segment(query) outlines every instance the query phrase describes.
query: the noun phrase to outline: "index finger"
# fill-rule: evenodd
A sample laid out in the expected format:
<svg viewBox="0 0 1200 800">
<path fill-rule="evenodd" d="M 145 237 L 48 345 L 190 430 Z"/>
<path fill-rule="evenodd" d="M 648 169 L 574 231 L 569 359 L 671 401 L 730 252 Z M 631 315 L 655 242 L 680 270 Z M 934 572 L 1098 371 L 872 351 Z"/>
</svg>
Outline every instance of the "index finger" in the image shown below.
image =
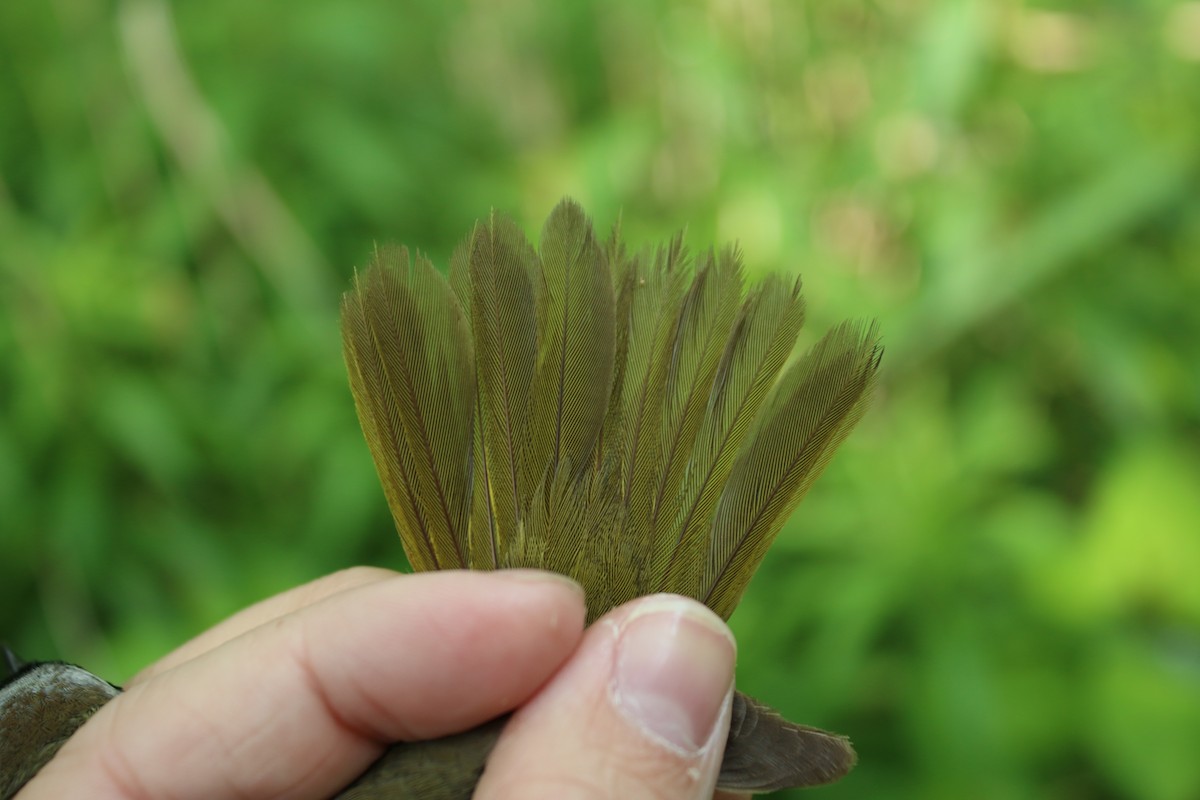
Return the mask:
<svg viewBox="0 0 1200 800">
<path fill-rule="evenodd" d="M 24 799 L 72 797 L 111 798 L 187 797 L 224 798 L 326 797 L 358 775 L 390 742 L 437 737 L 476 726 L 528 700 L 572 652 L 582 634 L 585 613 L 581 591 L 565 579 L 529 572 L 464 573 L 425 573 L 371 582 L 287 614 L 135 686 L 100 710 L 23 791 Z"/>
<path fill-rule="evenodd" d="M 285 591 L 244 608 L 193 638 L 136 674 L 125 685 L 131 687 L 201 655 L 267 622 L 317 603 L 336 594 L 400 575 L 392 570 L 360 566 L 338 571 Z"/>
</svg>

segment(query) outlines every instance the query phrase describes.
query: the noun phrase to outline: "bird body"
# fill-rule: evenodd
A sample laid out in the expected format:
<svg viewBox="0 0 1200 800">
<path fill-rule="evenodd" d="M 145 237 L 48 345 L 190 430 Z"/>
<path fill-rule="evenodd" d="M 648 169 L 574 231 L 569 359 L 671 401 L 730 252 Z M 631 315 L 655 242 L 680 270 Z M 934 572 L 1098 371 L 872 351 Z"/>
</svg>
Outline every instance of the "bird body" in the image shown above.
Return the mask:
<svg viewBox="0 0 1200 800">
<path fill-rule="evenodd" d="M 0 800 L 9 800 L 58 750 L 75 731 L 102 706 L 121 691 L 117 688 L 77 666 L 55 662 L 24 663 L 6 646 L 0 645 L 0 732 Z"/>
</svg>

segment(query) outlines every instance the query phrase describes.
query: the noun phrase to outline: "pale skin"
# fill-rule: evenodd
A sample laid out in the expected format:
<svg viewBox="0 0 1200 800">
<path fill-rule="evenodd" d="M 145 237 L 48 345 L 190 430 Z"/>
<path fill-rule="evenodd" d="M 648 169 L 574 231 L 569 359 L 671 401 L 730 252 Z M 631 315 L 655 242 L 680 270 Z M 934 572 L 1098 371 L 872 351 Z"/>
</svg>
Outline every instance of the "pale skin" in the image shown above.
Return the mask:
<svg viewBox="0 0 1200 800">
<path fill-rule="evenodd" d="M 327 798 L 346 785 L 395 741 L 431 738 L 466 730 L 513 709 L 517 711 L 492 755 L 476 798 L 618 798 L 666 800 L 734 800 L 745 796 L 713 790 L 726 734 L 735 649 L 725 624 L 697 602 L 673 596 L 642 598 L 614 610 L 586 630 L 583 594 L 574 583 L 545 573 L 526 571 L 488 573 L 446 572 L 400 575 L 386 570 L 357 568 L 322 578 L 248 607 L 187 643 L 129 680 L 125 692 L 100 710 L 18 796 L 19 800 L 86 796 L 100 800 Z"/>
</svg>

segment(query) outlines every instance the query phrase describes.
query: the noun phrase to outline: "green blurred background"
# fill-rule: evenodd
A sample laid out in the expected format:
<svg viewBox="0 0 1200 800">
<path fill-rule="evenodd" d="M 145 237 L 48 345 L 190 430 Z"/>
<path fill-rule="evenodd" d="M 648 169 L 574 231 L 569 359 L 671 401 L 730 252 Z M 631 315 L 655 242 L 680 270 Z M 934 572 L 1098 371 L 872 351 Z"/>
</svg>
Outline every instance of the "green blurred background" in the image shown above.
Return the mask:
<svg viewBox="0 0 1200 800">
<path fill-rule="evenodd" d="M 844 783 L 806 795 L 833 798 L 1200 798 L 1200 194 L 1200 2 L 1023 3 L 1018 0 L 779 0 L 500 2 L 54 0 L 0 3 L 0 632 L 29 655 L 69 657 L 118 681 L 230 612 L 270 593 L 354 563 L 402 568 L 403 557 L 359 431 L 343 373 L 336 313 L 339 294 L 376 240 L 402 240 L 444 262 L 457 239 L 494 205 L 534 232 L 559 196 L 575 195 L 605 230 L 620 214 L 633 241 L 647 243 L 687 224 L 692 245 L 739 239 L 750 270 L 802 270 L 815 333 L 846 316 L 878 316 L 887 347 L 884 382 L 875 405 L 779 540 L 733 621 L 741 643 L 739 685 L 801 719 L 852 735 L 862 763 Z"/>
</svg>

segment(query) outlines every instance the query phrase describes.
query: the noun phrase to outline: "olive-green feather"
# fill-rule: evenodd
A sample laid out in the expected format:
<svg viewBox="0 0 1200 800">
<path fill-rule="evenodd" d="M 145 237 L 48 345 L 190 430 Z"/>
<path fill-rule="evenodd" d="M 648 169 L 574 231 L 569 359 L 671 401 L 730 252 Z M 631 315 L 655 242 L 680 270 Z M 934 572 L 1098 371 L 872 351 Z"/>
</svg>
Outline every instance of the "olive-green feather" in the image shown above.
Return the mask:
<svg viewBox="0 0 1200 800">
<path fill-rule="evenodd" d="M 538 259 L 532 247 L 513 221 L 493 212 L 486 224 L 477 226 L 471 238 L 469 257 L 469 293 L 479 398 L 478 424 L 482 425 L 481 445 L 483 449 L 476 461 L 487 481 L 479 487 L 489 513 L 491 548 L 482 548 L 485 555 L 498 553 L 502 541 L 517 534 L 527 495 L 525 457 L 530 436 L 531 392 L 538 359 L 538 343 L 534 278 L 538 271 Z"/>
<path fill-rule="evenodd" d="M 664 581 L 665 590 L 699 598 L 710 545 L 711 523 L 716 504 L 734 466 L 734 462 L 766 398 L 793 349 L 806 313 L 799 280 L 786 281 L 773 274 L 754 287 L 739 309 L 715 373 L 703 421 L 695 439 L 673 522 L 665 526 L 664 538 L 675 548 Z"/>
<path fill-rule="evenodd" d="M 739 256 L 733 248 L 727 248 L 718 255 L 710 251 L 704 257 L 689 288 L 684 295 L 676 322 L 665 384 L 657 472 L 653 480 L 653 492 L 649 525 L 654 537 L 651 559 L 650 584 L 663 585 L 676 543 L 670 535 L 669 527 L 674 521 L 684 500 L 682 485 L 709 401 L 715 376 L 741 300 L 742 276 Z"/>
<path fill-rule="evenodd" d="M 605 414 L 590 463 L 594 478 L 611 465 L 622 463 L 625 442 L 622 411 L 623 389 L 627 365 L 630 336 L 630 316 L 634 284 L 639 268 L 639 256 L 628 252 L 620 238 L 620 224 L 618 220 L 603 247 L 603 256 L 608 264 L 614 299 L 613 325 L 614 329 L 613 368 Z M 601 484 L 592 480 L 588 485 L 594 489 Z"/>
<path fill-rule="evenodd" d="M 402 483 L 387 494 L 394 516 L 405 520 L 399 531 L 412 561 L 427 568 L 432 554 L 432 568 L 466 567 L 475 387 L 471 336 L 463 311 L 446 280 L 420 255 L 412 264 L 405 248 L 379 249 L 366 273 L 358 277 L 343 306 L 349 320 L 344 329 L 346 348 L 354 364 L 350 375 L 369 376 L 354 393 L 367 399 L 358 406 L 374 410 L 364 429 L 377 464 L 387 465 L 390 479 Z"/>
<path fill-rule="evenodd" d="M 399 418 L 399 410 L 387 388 L 387 380 L 378 354 L 363 302 L 365 289 L 362 276 L 355 276 L 355 289 L 344 296 L 342 303 L 343 349 L 358 417 L 397 528 L 411 564 L 416 571 L 436 569 L 437 565 L 431 536 L 414 492 L 411 458 L 404 440 L 403 425 Z"/>
<path fill-rule="evenodd" d="M 682 235 L 677 235 L 667 246 L 660 248 L 649 265 L 638 264 L 639 271 L 633 276 L 628 324 L 630 333 L 622 391 L 622 481 L 625 500 L 623 525 L 618 529 L 621 541 L 634 549 L 634 558 L 639 567 L 635 580 L 640 592 L 653 591 L 649 583 L 652 576 L 651 557 L 657 532 L 652 528 L 655 482 L 661 462 L 663 414 L 666 406 L 663 388 L 669 373 L 682 301 L 693 276 L 688 271 L 688 256 L 682 244 Z"/>
<path fill-rule="evenodd" d="M 578 204 L 565 199 L 552 211 L 543 228 L 539 246 L 541 282 L 538 298 L 537 363 L 533 384 L 531 412 L 534 423 L 529 440 L 527 467 L 532 487 L 541 482 L 552 481 L 561 465 L 568 462 L 577 473 L 587 469 L 607 408 L 611 385 L 615 344 L 614 325 L 614 299 L 610 266 L 594 236 L 592 224 Z"/>
<path fill-rule="evenodd" d="M 781 378 L 735 462 L 723 490 L 714 515 L 702 598 L 715 612 L 726 618 L 731 614 L 772 540 L 863 412 L 877 373 L 881 352 L 875 327 L 843 322 L 827 334 Z"/>
<path fill-rule="evenodd" d="M 469 524 L 467 566 L 473 569 L 486 570 L 499 568 L 498 541 L 486 447 L 484 443 L 483 404 L 476 398 L 472 433 L 473 455 L 470 479 L 471 498 Z M 457 245 L 451 256 L 449 275 L 450 286 L 461 306 L 467 313 L 467 322 L 471 332 L 472 342 L 476 341 L 470 313 L 471 297 L 470 259 L 476 232 L 480 226 L 478 222 L 470 234 Z M 476 357 L 475 366 L 476 387 L 480 382 L 478 361 Z"/>
</svg>

